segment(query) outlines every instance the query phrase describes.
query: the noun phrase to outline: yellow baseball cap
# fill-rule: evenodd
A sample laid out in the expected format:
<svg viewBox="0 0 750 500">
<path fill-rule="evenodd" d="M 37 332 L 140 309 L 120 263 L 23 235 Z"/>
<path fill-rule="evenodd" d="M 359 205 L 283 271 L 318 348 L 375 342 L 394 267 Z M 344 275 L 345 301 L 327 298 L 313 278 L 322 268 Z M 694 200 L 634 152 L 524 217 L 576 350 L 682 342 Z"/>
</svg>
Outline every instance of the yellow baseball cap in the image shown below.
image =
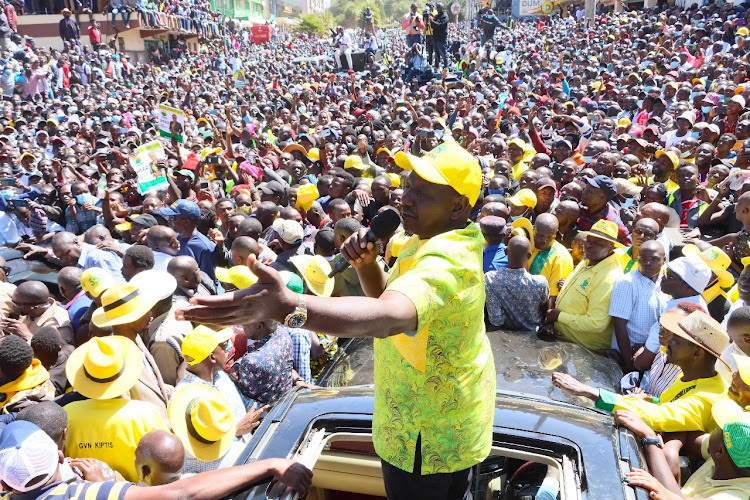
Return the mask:
<svg viewBox="0 0 750 500">
<path fill-rule="evenodd" d="M 391 179 L 392 187 L 395 188 L 399 188 L 401 184 L 401 178 L 398 174 L 392 173 L 387 173 L 389 174 L 385 174 Z"/>
<path fill-rule="evenodd" d="M 258 279 L 256 275 L 250 270 L 248 266 L 238 265 L 228 269 L 217 267 L 215 270 L 216 279 L 223 283 L 231 284 L 240 289 L 249 287 L 256 283 Z"/>
<path fill-rule="evenodd" d="M 186 363 L 191 366 L 199 363 L 206 359 L 220 345 L 228 341 L 233 336 L 233 332 L 231 328 L 227 328 L 217 331 L 211 329 L 204 325 L 198 325 L 188 334 L 184 337 L 181 348 Z"/>
<path fill-rule="evenodd" d="M 684 256 L 692 255 L 696 255 L 704 261 L 711 269 L 718 278 L 718 283 L 721 288 L 726 288 L 731 287 L 734 283 L 734 276 L 726 270 L 731 264 L 731 258 L 722 250 L 716 246 L 712 246 L 702 252 L 696 245 L 688 244 L 683 247 L 682 252 Z"/>
<path fill-rule="evenodd" d="M 347 169 L 351 168 L 359 170 L 366 170 L 368 165 L 365 165 L 361 157 L 355 155 L 351 155 L 346 158 L 344 165 L 344 168 Z"/>
<path fill-rule="evenodd" d="M 533 191 L 529 189 L 525 188 L 520 190 L 513 196 L 507 199 L 508 202 L 514 205 L 519 207 L 524 206 L 531 208 L 535 207 L 537 203 L 537 198 Z"/>
<path fill-rule="evenodd" d="M 297 210 L 302 209 L 307 212 L 312 206 L 313 202 L 319 198 L 319 193 L 317 187 L 313 184 L 308 184 L 300 185 L 297 191 L 297 198 L 295 203 L 295 207 Z"/>
<path fill-rule="evenodd" d="M 741 27 L 736 31 L 736 35 L 744 36 L 748 36 L 749 33 L 750 35 L 750 30 L 746 27 Z"/>
<path fill-rule="evenodd" d="M 631 125 L 632 121 L 628 118 L 626 117 L 622 117 L 618 122 L 618 127 L 626 127 L 630 125 Z"/>
<path fill-rule="evenodd" d="M 473 207 L 479 196 L 482 183 L 482 173 L 477 159 L 455 142 L 448 142 L 438 146 L 424 156 L 420 157 L 399 151 L 394 158 L 396 164 L 404 170 L 412 170 L 424 179 L 431 183 L 450 186 L 459 194 L 467 196 Z"/>
<path fill-rule="evenodd" d="M 83 271 L 81 275 L 81 285 L 83 290 L 89 293 L 94 297 L 98 297 L 105 291 L 115 284 L 113 279 L 109 273 L 105 269 L 97 267 L 92 267 Z"/>
<path fill-rule="evenodd" d="M 308 152 L 307 150 L 307 155 L 310 160 L 314 160 L 319 161 L 320 159 L 320 153 L 319 148 L 311 148 Z"/>
<path fill-rule="evenodd" d="M 679 164 L 680 159 L 676 153 L 672 151 L 668 151 L 658 150 L 660 151 L 656 151 L 655 156 L 657 158 L 662 156 L 665 155 L 670 159 L 672 163 L 674 168 L 676 168 Z"/>
</svg>

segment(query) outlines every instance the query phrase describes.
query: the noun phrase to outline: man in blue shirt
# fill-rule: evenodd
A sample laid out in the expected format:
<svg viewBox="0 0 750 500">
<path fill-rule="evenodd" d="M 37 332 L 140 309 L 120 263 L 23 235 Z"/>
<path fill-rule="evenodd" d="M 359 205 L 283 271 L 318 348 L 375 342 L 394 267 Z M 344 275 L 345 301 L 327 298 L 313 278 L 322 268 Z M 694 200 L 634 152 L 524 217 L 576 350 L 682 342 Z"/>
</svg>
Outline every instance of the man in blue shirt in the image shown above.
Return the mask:
<svg viewBox="0 0 750 500">
<path fill-rule="evenodd" d="M 178 240 L 180 244 L 180 250 L 177 255 L 184 255 L 191 256 L 196 260 L 201 271 L 205 272 L 215 282 L 215 275 L 214 270 L 217 265 L 217 261 L 214 251 L 216 245 L 196 229 L 197 223 L 200 218 L 200 209 L 196 203 L 189 200 L 182 199 L 174 203 L 169 207 L 158 210 L 156 213 L 168 219 L 170 227 L 178 234 Z"/>
<path fill-rule="evenodd" d="M 506 246 L 504 243 L 506 221 L 504 218 L 496 216 L 487 216 L 481 218 L 479 222 L 480 228 L 484 236 L 486 243 L 483 253 L 483 270 L 485 273 L 508 267 L 508 261 L 506 253 Z"/>
</svg>

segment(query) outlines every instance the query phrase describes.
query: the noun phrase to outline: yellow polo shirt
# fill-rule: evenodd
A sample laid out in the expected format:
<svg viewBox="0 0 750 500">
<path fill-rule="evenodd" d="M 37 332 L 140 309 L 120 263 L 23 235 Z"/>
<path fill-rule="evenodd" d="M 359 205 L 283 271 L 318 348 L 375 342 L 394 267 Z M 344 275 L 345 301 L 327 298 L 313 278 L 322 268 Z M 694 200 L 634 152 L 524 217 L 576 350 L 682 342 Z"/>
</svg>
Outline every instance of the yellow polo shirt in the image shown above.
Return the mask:
<svg viewBox="0 0 750 500">
<path fill-rule="evenodd" d="M 618 409 L 630 410 L 636 413 L 653 429 L 658 432 L 703 431 L 708 432 L 716 426 L 711 415 L 711 410 L 715 401 L 726 397 L 727 384 L 721 376 L 717 373 L 714 377 L 698 379 L 686 382 L 680 377 L 661 394 L 658 403 L 651 403 L 639 398 L 617 395 L 605 390 L 600 390 L 600 399 L 596 404 L 597 408 L 612 412 Z"/>
<path fill-rule="evenodd" d="M 613 254 L 592 267 L 588 265 L 588 260 L 581 261 L 567 279 L 557 298 L 556 306 L 561 312 L 554 327 L 565 339 L 579 344 L 591 350 L 609 349 L 612 339 L 612 319 L 609 313 L 610 298 L 615 282 L 623 275 L 617 254 Z"/>
<path fill-rule="evenodd" d="M 447 232 L 426 240 L 413 236 L 404 244 L 390 274 L 386 290 L 398 292 L 413 301 L 418 317 L 417 331 L 374 340 L 375 409 L 373 420 L 373 442 L 377 453 L 386 462 L 407 472 L 413 472 L 417 437 L 421 434 L 422 474 L 448 473 L 463 470 L 483 461 L 491 450 L 496 390 L 496 377 L 493 356 L 484 326 L 485 293 L 482 254 L 484 239 L 477 225 L 470 223 L 466 228 Z"/>
<path fill-rule="evenodd" d="M 529 272 L 534 275 L 540 275 L 546 278 L 548 282 L 550 291 L 550 296 L 559 296 L 560 290 L 557 284 L 560 279 L 566 279 L 574 269 L 573 260 L 567 249 L 560 243 L 555 240 L 550 248 L 542 252 L 534 246 L 532 254 L 528 264 Z"/>
<path fill-rule="evenodd" d="M 153 430 L 168 430 L 155 406 L 147 402 L 116 398 L 104 400 L 87 400 L 74 402 L 65 406 L 69 421 L 67 439 L 64 451 L 67 458 L 94 458 L 104 461 L 114 470 L 120 472 L 127 481 L 137 481 L 135 466 L 135 449 L 142 436 Z"/>
<path fill-rule="evenodd" d="M 750 478 L 746 477 L 726 480 L 716 480 L 712 479 L 715 470 L 715 466 L 714 462 L 711 458 L 707 458 L 705 463 L 695 472 L 689 478 L 681 490 L 682 496 L 693 498 L 707 498 L 719 500 L 747 500 L 750 496 Z M 704 441 L 708 442 L 708 437 Z"/>
</svg>

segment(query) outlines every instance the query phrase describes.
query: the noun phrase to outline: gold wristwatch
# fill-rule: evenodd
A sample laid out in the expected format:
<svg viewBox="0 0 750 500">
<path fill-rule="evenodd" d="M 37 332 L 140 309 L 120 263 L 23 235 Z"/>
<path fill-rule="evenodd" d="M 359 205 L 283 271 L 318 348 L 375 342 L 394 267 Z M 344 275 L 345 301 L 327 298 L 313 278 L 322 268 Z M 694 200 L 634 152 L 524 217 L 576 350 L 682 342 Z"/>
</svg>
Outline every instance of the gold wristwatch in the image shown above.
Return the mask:
<svg viewBox="0 0 750 500">
<path fill-rule="evenodd" d="M 294 310 L 285 317 L 284 323 L 287 328 L 301 328 L 306 323 L 308 315 L 307 314 L 306 297 L 302 294 L 298 294 L 298 305 Z"/>
</svg>

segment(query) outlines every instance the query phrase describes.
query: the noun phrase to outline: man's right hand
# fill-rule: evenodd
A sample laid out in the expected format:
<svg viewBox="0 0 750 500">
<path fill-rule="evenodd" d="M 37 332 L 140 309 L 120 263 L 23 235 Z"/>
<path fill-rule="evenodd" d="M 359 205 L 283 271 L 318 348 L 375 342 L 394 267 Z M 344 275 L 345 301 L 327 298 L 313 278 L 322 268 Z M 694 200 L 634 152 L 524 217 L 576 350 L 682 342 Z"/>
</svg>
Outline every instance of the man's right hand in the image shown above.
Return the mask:
<svg viewBox="0 0 750 500">
<path fill-rule="evenodd" d="M 342 257 L 354 267 L 359 268 L 375 263 L 378 253 L 377 245 L 367 240 L 368 229 L 363 228 L 356 233 L 352 234 L 344 243 L 341 248 Z"/>
<path fill-rule="evenodd" d="M 307 492 L 312 483 L 312 479 L 313 473 L 308 468 L 296 461 L 285 459 L 277 459 L 272 467 L 273 469 L 274 478 L 281 483 L 295 490 L 300 496 L 304 496 Z"/>
</svg>

